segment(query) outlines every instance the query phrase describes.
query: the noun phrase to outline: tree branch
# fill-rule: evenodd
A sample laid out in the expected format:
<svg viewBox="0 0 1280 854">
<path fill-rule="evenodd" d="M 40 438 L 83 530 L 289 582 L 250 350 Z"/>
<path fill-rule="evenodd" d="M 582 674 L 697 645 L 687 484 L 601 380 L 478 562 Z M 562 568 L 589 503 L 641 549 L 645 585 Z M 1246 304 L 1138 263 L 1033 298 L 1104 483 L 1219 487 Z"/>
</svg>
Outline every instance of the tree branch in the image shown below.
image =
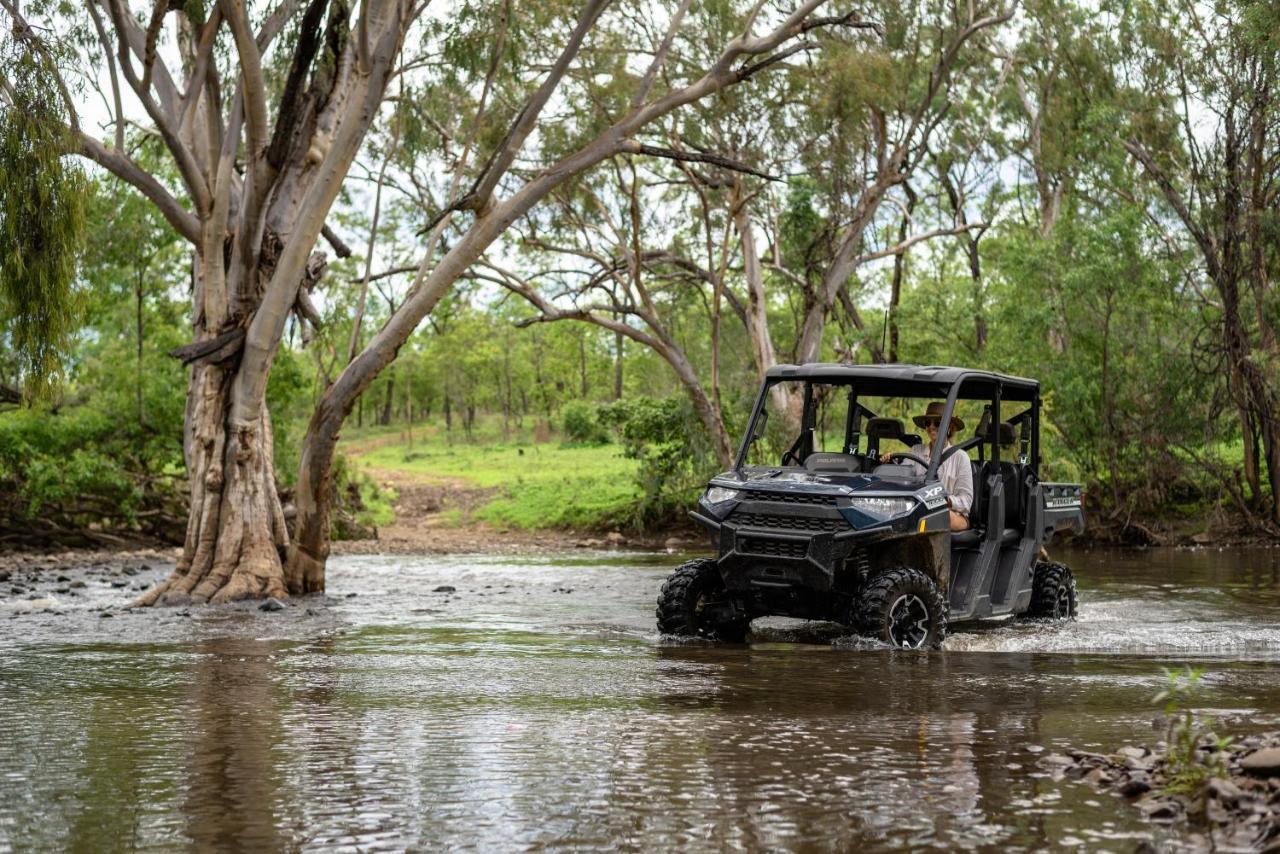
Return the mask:
<svg viewBox="0 0 1280 854">
<path fill-rule="evenodd" d="M 267 92 L 261 64 L 261 56 L 249 25 L 242 0 L 219 0 L 219 6 L 233 35 L 244 85 L 241 90 L 245 99 L 246 124 L 249 135 L 247 155 L 250 162 L 255 185 L 255 193 L 265 193 L 265 185 L 269 179 L 268 164 L 266 156 L 270 131 L 268 124 L 266 98 Z M 313 0 L 313 4 L 323 4 L 324 0 Z"/>
<path fill-rule="evenodd" d="M 282 170 L 288 149 L 293 141 L 294 132 L 301 115 L 307 77 L 321 44 L 321 31 L 327 0 L 310 0 L 300 26 L 290 67 L 277 112 L 277 122 L 266 155 L 267 161 L 274 170 Z"/>
<path fill-rule="evenodd" d="M 194 244 L 200 241 L 200 225 L 198 219 L 183 207 L 155 177 L 140 166 L 119 149 L 108 149 L 101 143 L 80 131 L 76 137 L 79 144 L 78 153 L 92 160 L 138 190 L 156 205 L 162 215 L 179 234 Z"/>
<path fill-rule="evenodd" d="M 343 259 L 350 257 L 352 253 L 351 247 L 343 241 L 341 237 L 329 226 L 326 225 L 322 227 L 321 234 L 334 250 L 337 257 Z"/>
<path fill-rule="evenodd" d="M 535 124 L 542 110 L 580 49 L 584 39 L 611 0 L 588 0 L 578 21 L 565 47 L 543 82 L 522 108 L 503 140 L 495 149 L 494 154 L 482 169 L 470 191 L 458 204 L 460 208 L 481 212 L 487 208 L 496 185 L 506 173 Z"/>
<path fill-rule="evenodd" d="M 199 95 L 205 86 L 204 82 L 209 69 L 217 32 L 222 22 L 222 14 L 220 6 L 215 6 L 199 37 L 196 58 L 186 85 L 182 101 L 179 108 L 178 127 L 184 127 L 190 110 L 199 99 Z"/>
<path fill-rule="evenodd" d="M 653 59 L 634 95 L 631 102 L 631 108 L 636 109 L 644 103 L 668 54 L 676 33 L 680 26 L 691 4 L 691 0 L 682 0 L 681 4 L 674 13 L 663 39 L 654 55 Z"/>
<path fill-rule="evenodd" d="M 125 124 L 121 92 L 115 58 L 100 14 L 96 4 L 91 0 L 87 5 L 91 15 L 97 35 L 107 61 L 114 106 L 114 136 L 116 149 L 124 152 L 124 130 Z"/>
<path fill-rule="evenodd" d="M 951 228 L 940 228 L 912 235 L 893 246 L 873 252 L 857 256 L 854 260 L 856 265 L 879 259 L 903 254 L 916 244 L 938 237 L 961 234 L 973 230 L 982 230 L 988 227 L 989 223 L 980 221 L 973 223 L 964 223 Z"/>
<path fill-rule="evenodd" d="M 643 144 L 633 140 L 627 140 L 621 146 L 623 152 L 659 157 L 682 162 L 694 162 L 711 164 L 725 169 L 750 175 L 774 182 L 781 181 L 779 177 L 757 170 L 732 158 L 712 153 L 689 152 Z"/>
<path fill-rule="evenodd" d="M 155 124 L 174 160 L 198 211 L 203 214 L 210 210 L 212 203 L 210 190 L 190 151 L 179 136 L 177 131 L 151 95 L 149 87 L 144 88 L 133 67 L 128 47 L 128 31 L 130 23 L 136 25 L 121 7 L 120 0 L 101 0 L 107 4 L 117 36 L 118 44 L 118 57 L 123 74 Z"/>
</svg>

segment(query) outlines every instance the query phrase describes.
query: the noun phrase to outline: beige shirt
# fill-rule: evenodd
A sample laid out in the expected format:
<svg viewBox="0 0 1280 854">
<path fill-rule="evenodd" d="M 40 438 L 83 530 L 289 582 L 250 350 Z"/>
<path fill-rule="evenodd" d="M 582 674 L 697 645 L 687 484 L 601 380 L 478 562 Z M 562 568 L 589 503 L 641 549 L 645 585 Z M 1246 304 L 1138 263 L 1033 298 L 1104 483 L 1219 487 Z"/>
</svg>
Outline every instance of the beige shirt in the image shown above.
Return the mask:
<svg viewBox="0 0 1280 854">
<path fill-rule="evenodd" d="M 939 468 L 938 476 L 949 498 L 952 510 L 964 516 L 969 516 L 973 501 L 973 477 L 970 459 L 965 451 L 958 451 L 943 461 Z M 931 460 L 931 451 L 926 444 L 917 444 L 911 448 L 911 453 L 927 460 Z M 919 476 L 927 470 L 912 460 L 902 461 L 912 466 Z M 944 448 L 950 447 L 950 443 L 945 443 Z"/>
</svg>

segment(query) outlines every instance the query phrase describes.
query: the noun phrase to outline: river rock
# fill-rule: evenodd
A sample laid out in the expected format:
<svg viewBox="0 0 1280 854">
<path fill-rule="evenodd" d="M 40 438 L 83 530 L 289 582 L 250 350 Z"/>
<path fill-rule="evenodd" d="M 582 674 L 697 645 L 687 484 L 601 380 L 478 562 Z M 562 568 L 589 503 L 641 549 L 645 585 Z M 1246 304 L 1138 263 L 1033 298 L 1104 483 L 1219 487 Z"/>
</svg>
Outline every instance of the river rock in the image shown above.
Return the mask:
<svg viewBox="0 0 1280 854">
<path fill-rule="evenodd" d="M 1229 780 L 1220 778 L 1210 779 L 1206 786 L 1206 791 L 1209 796 L 1227 806 L 1233 806 L 1238 802 L 1243 794 L 1241 789 Z"/>
<path fill-rule="evenodd" d="M 616 531 L 612 531 L 607 534 L 605 540 L 611 545 L 621 545 L 625 543 L 625 539 L 622 534 Z"/>
<path fill-rule="evenodd" d="M 0 582 L 5 582 L 10 580 L 11 576 L 11 572 L 7 570 L 0 570 Z"/>
<path fill-rule="evenodd" d="M 1205 817 L 1210 823 L 1221 825 L 1231 822 L 1231 814 L 1225 805 L 1217 800 L 1209 799 L 1205 805 Z"/>
<path fill-rule="evenodd" d="M 1126 757 L 1123 762 L 1123 766 L 1128 770 L 1133 771 L 1148 772 L 1153 770 L 1155 765 L 1154 757 L 1143 759 L 1137 759 L 1130 757 Z"/>
<path fill-rule="evenodd" d="M 1125 746 L 1118 749 L 1117 754 L 1123 757 L 1135 759 L 1142 759 L 1147 755 L 1148 751 L 1144 748 L 1132 746 Z"/>
<path fill-rule="evenodd" d="M 1098 786 L 1105 787 L 1110 786 L 1115 780 L 1101 768 L 1094 768 L 1084 775 L 1084 781 Z"/>
<path fill-rule="evenodd" d="M 1175 801 L 1163 799 L 1155 799 L 1140 803 L 1139 808 L 1149 820 L 1160 822 L 1171 822 L 1178 818 L 1182 811 L 1180 805 Z"/>
<path fill-rule="evenodd" d="M 1059 768 L 1069 766 L 1073 764 L 1073 760 L 1063 754 L 1052 753 L 1040 758 L 1037 762 L 1038 766 L 1050 768 Z"/>
<path fill-rule="evenodd" d="M 434 588 L 432 592 L 439 593 L 456 593 L 456 587 L 449 585 L 441 585 L 435 588 Z"/>
<path fill-rule="evenodd" d="M 273 597 L 269 598 L 259 606 L 259 610 L 267 612 L 276 612 L 284 609 L 285 605 L 277 599 Z"/>
<path fill-rule="evenodd" d="M 1241 768 L 1246 772 L 1258 776 L 1273 776 L 1280 775 L 1280 748 L 1272 747 L 1262 749 L 1243 757 L 1240 761 Z"/>
<path fill-rule="evenodd" d="M 86 587 L 86 583 L 82 580 L 77 580 L 70 583 L 68 587 L 75 589 L 82 589 Z"/>
<path fill-rule="evenodd" d="M 1135 798 L 1148 792 L 1151 791 L 1151 785 L 1147 779 L 1139 777 L 1132 777 L 1121 784 L 1117 789 L 1120 794 L 1127 798 Z"/>
</svg>

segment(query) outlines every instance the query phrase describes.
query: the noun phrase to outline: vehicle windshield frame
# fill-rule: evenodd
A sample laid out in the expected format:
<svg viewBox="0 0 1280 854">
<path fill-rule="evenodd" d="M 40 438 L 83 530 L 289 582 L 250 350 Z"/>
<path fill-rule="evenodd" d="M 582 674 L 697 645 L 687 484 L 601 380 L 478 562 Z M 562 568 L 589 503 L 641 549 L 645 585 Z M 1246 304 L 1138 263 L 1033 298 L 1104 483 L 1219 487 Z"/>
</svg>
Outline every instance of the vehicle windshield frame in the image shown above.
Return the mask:
<svg viewBox="0 0 1280 854">
<path fill-rule="evenodd" d="M 826 372 L 805 372 L 798 370 L 792 375 L 767 375 L 758 395 L 734 465 L 734 472 L 742 472 L 751 447 L 758 438 L 755 433 L 759 419 L 766 416 L 765 409 L 771 387 L 779 384 L 799 382 L 804 385 L 806 402 L 811 398 L 813 384 L 851 388 L 849 411 L 846 415 L 844 449 L 849 448 L 854 405 L 861 407 L 864 412 L 872 412 L 858 400 L 860 393 L 871 393 L 883 396 L 907 399 L 935 400 L 944 396 L 943 423 L 949 423 L 958 400 L 979 400 L 991 403 L 993 426 L 1000 423 L 1000 404 L 1002 400 L 1030 403 L 1030 409 L 1016 417 L 1020 421 L 1030 417 L 1030 452 L 1028 462 L 1037 476 L 1040 468 L 1039 424 L 1041 403 L 1038 382 L 1018 379 L 1008 378 L 985 371 L 949 371 L 948 383 L 923 379 L 841 376 Z M 947 443 L 938 442 L 932 451 L 924 478 L 926 482 L 936 478 Z M 801 437 L 808 426 L 806 419 L 812 415 L 807 404 L 802 416 Z M 999 441 L 992 441 L 992 460 L 999 462 Z"/>
</svg>

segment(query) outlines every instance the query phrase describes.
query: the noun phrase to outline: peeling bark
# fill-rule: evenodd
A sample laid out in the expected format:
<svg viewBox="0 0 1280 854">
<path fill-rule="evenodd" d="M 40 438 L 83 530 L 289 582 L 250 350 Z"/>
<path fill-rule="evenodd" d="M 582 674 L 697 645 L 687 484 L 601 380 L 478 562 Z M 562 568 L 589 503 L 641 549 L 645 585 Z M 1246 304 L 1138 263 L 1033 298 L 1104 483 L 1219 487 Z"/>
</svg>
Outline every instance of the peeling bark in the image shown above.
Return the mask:
<svg viewBox="0 0 1280 854">
<path fill-rule="evenodd" d="M 218 366 L 197 366 L 191 378 L 185 448 L 191 479 L 191 507 L 183 553 L 170 577 L 135 600 L 134 605 L 202 603 L 218 603 L 247 598 L 287 595 L 279 549 L 288 545 L 288 536 L 274 478 L 271 422 L 265 406 L 256 425 L 231 428 L 228 418 L 228 396 L 233 374 Z"/>
</svg>

